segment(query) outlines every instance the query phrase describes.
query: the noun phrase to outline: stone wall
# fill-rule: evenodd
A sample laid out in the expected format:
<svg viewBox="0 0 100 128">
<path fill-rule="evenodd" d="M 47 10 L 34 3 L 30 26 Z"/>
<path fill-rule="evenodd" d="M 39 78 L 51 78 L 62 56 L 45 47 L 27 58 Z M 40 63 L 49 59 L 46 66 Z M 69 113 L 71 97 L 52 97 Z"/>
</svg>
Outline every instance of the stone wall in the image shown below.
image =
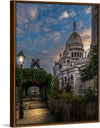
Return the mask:
<svg viewBox="0 0 100 128">
<path fill-rule="evenodd" d="M 98 42 L 98 5 L 93 5 L 92 8 L 92 45 Z"/>
<path fill-rule="evenodd" d="M 84 90 L 84 88 L 87 89 L 90 87 L 93 89 L 94 89 L 94 80 L 92 78 L 91 80 L 87 80 L 89 81 L 82 82 L 83 88 Z"/>
</svg>

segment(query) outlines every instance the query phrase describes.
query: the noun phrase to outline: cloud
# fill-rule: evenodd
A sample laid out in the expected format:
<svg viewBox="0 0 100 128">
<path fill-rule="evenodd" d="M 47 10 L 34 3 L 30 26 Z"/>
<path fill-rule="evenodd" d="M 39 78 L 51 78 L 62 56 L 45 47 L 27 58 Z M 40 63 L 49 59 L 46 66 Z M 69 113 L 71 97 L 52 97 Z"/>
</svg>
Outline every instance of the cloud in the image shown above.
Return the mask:
<svg viewBox="0 0 100 128">
<path fill-rule="evenodd" d="M 84 51 L 88 51 L 86 50 L 90 49 L 91 39 L 91 29 L 90 28 L 88 29 L 84 29 L 80 34 L 80 35 L 82 38 L 84 49 Z"/>
<path fill-rule="evenodd" d="M 50 16 L 49 16 L 44 19 L 43 17 L 42 19 L 43 23 L 44 21 L 46 25 L 57 24 L 58 20 L 53 18 Z"/>
<path fill-rule="evenodd" d="M 78 24 L 78 29 L 84 26 L 82 21 L 79 21 Z"/>
<path fill-rule="evenodd" d="M 20 28 L 16 27 L 16 33 L 18 38 L 21 37 L 23 37 L 26 33 Z"/>
<path fill-rule="evenodd" d="M 54 55 L 53 59 L 55 62 L 59 60 L 60 56 L 58 55 Z"/>
<path fill-rule="evenodd" d="M 45 27 L 42 29 L 46 32 L 50 31 L 50 28 Z"/>
<path fill-rule="evenodd" d="M 64 11 L 60 17 L 59 18 L 59 19 L 68 18 L 70 15 L 72 17 L 76 15 L 75 11 L 73 10 L 72 9 L 70 13 L 69 13 L 66 11 Z"/>
<path fill-rule="evenodd" d="M 60 17 L 59 18 L 59 19 L 68 18 L 69 16 L 68 12 L 66 11 L 64 11 Z"/>
<path fill-rule="evenodd" d="M 52 40 L 59 41 L 57 40 L 61 39 L 61 35 L 59 31 L 55 32 L 52 32 L 51 34 L 51 32 L 45 35 L 48 37 L 50 38 L 48 39 L 54 39 Z"/>
<path fill-rule="evenodd" d="M 17 15 L 16 22 L 17 20 L 17 24 L 21 25 L 27 23 L 28 23 L 29 20 L 28 20 L 23 12 L 21 14 L 20 11 Z"/>
<path fill-rule="evenodd" d="M 57 41 L 60 39 L 61 39 L 61 35 L 60 32 L 55 32 L 54 35 L 54 40 Z"/>
<path fill-rule="evenodd" d="M 36 18 L 38 15 L 38 11 L 37 6 L 33 6 L 29 7 L 28 5 L 23 5 L 23 7 L 20 3 L 19 5 L 17 4 L 18 5 L 16 9 L 17 10 L 16 13 L 16 18 L 17 24 L 22 25 L 27 23 L 31 20 L 37 19 Z"/>
<path fill-rule="evenodd" d="M 44 50 L 43 53 L 45 54 L 49 51 L 46 50 Z"/>
<path fill-rule="evenodd" d="M 90 14 L 91 12 L 91 7 L 87 8 L 83 11 L 87 14 Z"/>
<path fill-rule="evenodd" d="M 33 21 L 37 16 L 38 14 L 38 10 L 35 8 L 28 8 L 28 12 L 30 16 L 30 17 Z"/>
<path fill-rule="evenodd" d="M 76 15 L 76 14 L 74 10 L 71 10 L 70 14 L 68 14 L 72 17 Z"/>
<path fill-rule="evenodd" d="M 47 39 L 47 38 L 40 36 L 38 38 L 34 39 L 33 43 L 34 45 L 35 46 L 41 49 L 44 49 L 46 45 Z"/>
<path fill-rule="evenodd" d="M 43 23 L 38 21 L 35 23 L 31 23 L 27 25 L 25 25 L 25 29 L 26 29 L 28 33 L 39 32 L 40 30 L 40 28 L 42 24 Z"/>
</svg>

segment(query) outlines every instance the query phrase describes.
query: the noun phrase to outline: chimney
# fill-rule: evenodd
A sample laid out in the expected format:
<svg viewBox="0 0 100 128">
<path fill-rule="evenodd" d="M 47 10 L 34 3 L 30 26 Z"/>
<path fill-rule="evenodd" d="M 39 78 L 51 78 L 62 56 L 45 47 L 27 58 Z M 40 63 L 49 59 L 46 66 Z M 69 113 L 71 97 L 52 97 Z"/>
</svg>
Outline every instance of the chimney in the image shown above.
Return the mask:
<svg viewBox="0 0 100 128">
<path fill-rule="evenodd" d="M 35 60 L 33 58 L 32 60 L 32 64 L 33 64 Z"/>
<path fill-rule="evenodd" d="M 39 59 L 37 59 L 37 63 L 39 64 Z"/>
</svg>

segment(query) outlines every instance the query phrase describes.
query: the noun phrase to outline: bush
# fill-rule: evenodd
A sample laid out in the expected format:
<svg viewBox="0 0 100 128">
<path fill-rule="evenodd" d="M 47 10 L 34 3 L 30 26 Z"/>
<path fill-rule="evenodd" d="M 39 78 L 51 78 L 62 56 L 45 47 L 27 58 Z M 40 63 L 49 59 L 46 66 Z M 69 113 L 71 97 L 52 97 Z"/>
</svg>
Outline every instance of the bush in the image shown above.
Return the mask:
<svg viewBox="0 0 100 128">
<path fill-rule="evenodd" d="M 27 94 L 29 97 L 31 95 L 31 91 L 28 91 Z"/>
<path fill-rule="evenodd" d="M 94 92 L 91 88 L 90 86 L 86 92 L 85 91 L 85 96 L 86 102 L 90 102 L 94 101 L 96 97 Z"/>
<path fill-rule="evenodd" d="M 83 96 L 73 96 L 71 100 L 71 103 L 84 102 L 85 102 L 85 97 Z"/>
<path fill-rule="evenodd" d="M 71 94 L 72 94 L 72 86 L 68 83 L 67 82 L 67 86 L 64 87 L 65 92 Z"/>
<path fill-rule="evenodd" d="M 59 93 L 55 90 L 53 90 L 52 93 L 52 98 L 57 99 L 59 98 Z"/>
</svg>

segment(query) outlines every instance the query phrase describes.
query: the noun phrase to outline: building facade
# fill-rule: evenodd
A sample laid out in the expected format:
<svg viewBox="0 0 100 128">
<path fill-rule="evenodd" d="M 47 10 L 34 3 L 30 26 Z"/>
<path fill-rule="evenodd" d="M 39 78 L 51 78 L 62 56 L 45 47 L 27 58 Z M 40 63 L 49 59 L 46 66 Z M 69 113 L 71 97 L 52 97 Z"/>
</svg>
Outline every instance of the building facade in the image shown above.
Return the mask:
<svg viewBox="0 0 100 128">
<path fill-rule="evenodd" d="M 78 93 L 80 88 L 82 85 L 81 79 L 80 76 L 80 70 L 84 68 L 89 64 L 90 60 L 88 56 L 84 51 L 83 46 L 82 39 L 78 32 L 76 30 L 76 24 L 74 20 L 73 27 L 73 31 L 71 35 L 69 37 L 68 41 L 66 43 L 66 47 L 62 55 L 60 52 L 60 56 L 58 62 L 55 62 L 53 69 L 53 76 L 58 78 L 59 80 L 59 88 L 62 89 L 66 86 L 67 86 L 67 82 L 68 83 L 72 86 L 72 89 L 76 95 Z M 83 56 L 84 54 L 84 58 Z"/>
<path fill-rule="evenodd" d="M 36 69 L 40 71 L 43 71 L 43 68 L 40 67 L 39 59 L 35 60 L 36 59 L 32 59 L 31 67 L 32 69 Z"/>
</svg>

